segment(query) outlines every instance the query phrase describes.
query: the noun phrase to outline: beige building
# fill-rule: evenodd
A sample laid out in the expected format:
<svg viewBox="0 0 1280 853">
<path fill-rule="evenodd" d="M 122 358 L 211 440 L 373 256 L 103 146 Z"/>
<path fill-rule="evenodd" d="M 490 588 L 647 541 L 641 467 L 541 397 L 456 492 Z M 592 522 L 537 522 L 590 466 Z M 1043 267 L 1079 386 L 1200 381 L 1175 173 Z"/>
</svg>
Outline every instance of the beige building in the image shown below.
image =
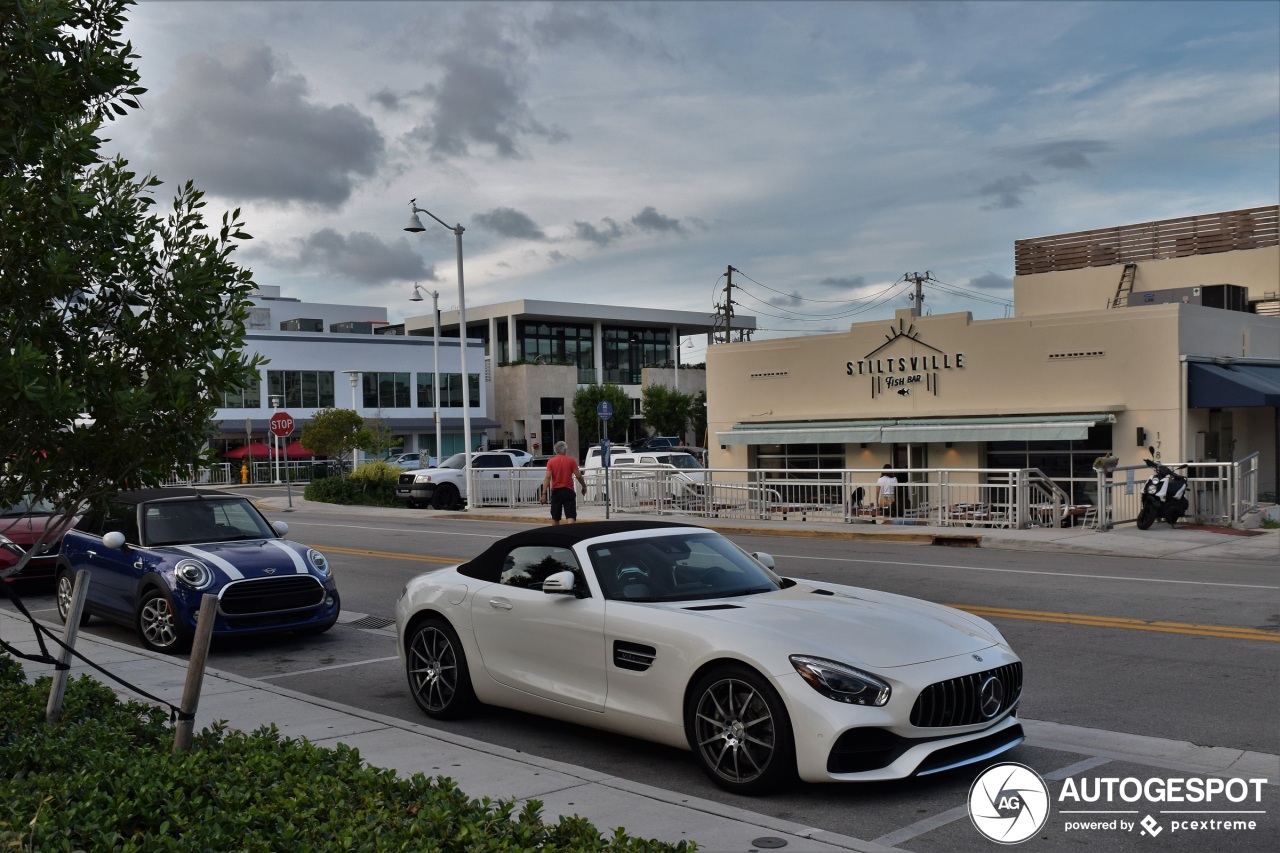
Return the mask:
<svg viewBox="0 0 1280 853">
<path fill-rule="evenodd" d="M 1261 208 L 1016 241 L 1015 317 L 976 321 L 967 313 L 919 317 L 904 308 L 891 320 L 859 323 L 837 334 L 716 345 L 708 351 L 708 404 L 712 466 L 742 468 L 926 468 L 1038 467 L 1081 502 L 1093 502 L 1093 459 L 1111 450 L 1123 465 L 1139 464 L 1151 444 L 1165 461 L 1233 461 L 1257 451 L 1261 458 L 1259 492 L 1276 492 L 1280 434 L 1280 250 L 1276 206 Z"/>
</svg>

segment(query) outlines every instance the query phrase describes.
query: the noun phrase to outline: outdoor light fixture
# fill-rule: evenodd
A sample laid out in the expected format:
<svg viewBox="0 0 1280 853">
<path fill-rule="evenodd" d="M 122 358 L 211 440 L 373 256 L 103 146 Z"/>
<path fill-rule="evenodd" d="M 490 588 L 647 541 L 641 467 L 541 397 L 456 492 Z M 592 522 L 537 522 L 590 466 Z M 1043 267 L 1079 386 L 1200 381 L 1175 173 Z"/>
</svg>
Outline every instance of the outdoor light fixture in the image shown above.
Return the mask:
<svg viewBox="0 0 1280 853">
<path fill-rule="evenodd" d="M 417 213 L 425 213 L 455 235 L 460 335 L 460 365 L 463 394 L 464 472 L 468 495 L 467 504 L 471 505 L 471 457 L 472 447 L 469 409 L 470 405 L 469 395 L 470 383 L 467 368 L 467 328 L 464 286 L 462 236 L 465 230 L 461 224 L 450 226 L 426 209 L 418 208 L 414 197 L 410 202 L 411 218 L 404 230 L 413 233 L 426 231 Z M 439 314 L 436 310 L 436 348 L 439 344 Z M 442 455 L 442 448 L 437 447 L 437 455 Z M 437 409 L 437 427 L 439 430 L 439 418 Z M 438 379 L 436 404 L 438 408 Z M 415 283 L 415 296 L 418 287 Z"/>
<path fill-rule="evenodd" d="M 436 443 L 435 452 L 438 461 L 443 460 L 442 431 L 442 425 L 440 415 L 439 364 L 440 318 L 438 306 L 439 291 L 429 291 L 433 301 L 434 334 L 433 345 L 433 413 Z M 415 282 L 410 301 L 419 302 L 423 301 L 422 288 Z M 469 395 L 469 382 L 467 391 Z M 415 214 L 413 220 L 417 219 Z"/>
<path fill-rule="evenodd" d="M 408 301 L 420 302 L 423 301 L 423 298 L 420 287 L 416 282 L 413 287 L 413 292 Z"/>
</svg>

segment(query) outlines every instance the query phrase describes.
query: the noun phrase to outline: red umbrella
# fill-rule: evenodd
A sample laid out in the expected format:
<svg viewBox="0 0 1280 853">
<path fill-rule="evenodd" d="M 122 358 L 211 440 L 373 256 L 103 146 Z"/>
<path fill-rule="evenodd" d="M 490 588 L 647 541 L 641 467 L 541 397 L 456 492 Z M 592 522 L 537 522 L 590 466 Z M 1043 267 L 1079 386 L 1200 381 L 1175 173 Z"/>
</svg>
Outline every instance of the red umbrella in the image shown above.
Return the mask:
<svg viewBox="0 0 1280 853">
<path fill-rule="evenodd" d="M 303 447 L 300 441 L 294 440 L 287 445 L 284 449 L 284 456 L 288 459 L 305 459 L 314 458 L 316 454 L 311 450 Z"/>
<path fill-rule="evenodd" d="M 229 459 L 242 459 L 246 457 L 255 458 L 269 458 L 271 455 L 271 449 L 268 445 L 256 441 L 248 445 L 237 447 L 225 453 L 224 456 Z"/>
</svg>

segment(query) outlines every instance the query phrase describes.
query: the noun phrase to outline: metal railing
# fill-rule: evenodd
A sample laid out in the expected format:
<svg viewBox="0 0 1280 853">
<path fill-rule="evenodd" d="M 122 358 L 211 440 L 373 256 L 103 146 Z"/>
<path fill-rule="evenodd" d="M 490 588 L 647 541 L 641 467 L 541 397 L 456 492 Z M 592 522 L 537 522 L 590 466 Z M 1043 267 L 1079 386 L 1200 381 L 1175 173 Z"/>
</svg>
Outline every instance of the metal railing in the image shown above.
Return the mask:
<svg viewBox="0 0 1280 853">
<path fill-rule="evenodd" d="M 1189 507 L 1185 520 L 1192 523 L 1220 524 L 1229 526 L 1238 524 L 1245 514 L 1257 508 L 1260 453 L 1255 452 L 1236 462 L 1211 462 L 1187 463 L 1186 471 L 1181 471 L 1188 479 L 1187 496 Z M 1135 521 L 1141 508 L 1141 490 L 1152 471 L 1146 465 L 1117 467 L 1112 472 L 1099 472 L 1099 491 L 1103 517 L 1098 524 L 1105 529 L 1117 524 Z M 1178 468 L 1182 463 L 1173 463 L 1170 467 Z"/>
<path fill-rule="evenodd" d="M 293 460 L 286 462 L 257 461 L 238 463 L 216 463 L 210 466 L 174 472 L 162 485 L 167 487 L 178 486 L 223 486 L 272 484 L 278 482 L 308 483 L 321 472 L 321 476 L 340 474 L 343 470 L 341 463 L 330 461 L 304 461 Z"/>
<path fill-rule="evenodd" d="M 699 517 L 978 527 L 1025 527 L 1069 525 L 1082 519 L 1090 506 L 1073 506 L 1066 492 L 1039 469 L 966 468 L 962 469 L 906 469 L 904 481 L 898 483 L 893 507 L 878 507 L 876 481 L 884 471 L 880 469 L 818 469 L 802 472 L 784 469 L 718 469 L 696 470 L 618 466 L 608 470 L 596 468 L 584 470 L 587 487 L 584 504 L 602 506 L 607 498 L 610 508 L 621 512 L 658 515 L 677 514 Z M 533 505 L 540 502 L 545 469 L 474 469 L 468 490 L 472 507 Z"/>
</svg>

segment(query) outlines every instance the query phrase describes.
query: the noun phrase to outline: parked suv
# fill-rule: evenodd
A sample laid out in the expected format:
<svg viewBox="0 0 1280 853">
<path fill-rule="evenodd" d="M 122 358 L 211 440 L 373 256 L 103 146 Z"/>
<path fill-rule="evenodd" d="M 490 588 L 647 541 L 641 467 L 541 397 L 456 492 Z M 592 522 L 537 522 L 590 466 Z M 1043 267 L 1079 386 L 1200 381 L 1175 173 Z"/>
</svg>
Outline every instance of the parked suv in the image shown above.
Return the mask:
<svg viewBox="0 0 1280 853">
<path fill-rule="evenodd" d="M 399 477 L 395 495 L 412 508 L 424 506 L 443 510 L 460 509 L 468 499 L 465 475 L 465 453 L 458 453 L 445 460 L 438 467 L 402 473 Z M 531 458 L 529 454 L 518 451 L 484 451 L 471 454 L 471 466 L 473 470 L 485 470 L 491 472 L 485 479 L 511 481 L 510 471 L 525 466 Z"/>
</svg>

